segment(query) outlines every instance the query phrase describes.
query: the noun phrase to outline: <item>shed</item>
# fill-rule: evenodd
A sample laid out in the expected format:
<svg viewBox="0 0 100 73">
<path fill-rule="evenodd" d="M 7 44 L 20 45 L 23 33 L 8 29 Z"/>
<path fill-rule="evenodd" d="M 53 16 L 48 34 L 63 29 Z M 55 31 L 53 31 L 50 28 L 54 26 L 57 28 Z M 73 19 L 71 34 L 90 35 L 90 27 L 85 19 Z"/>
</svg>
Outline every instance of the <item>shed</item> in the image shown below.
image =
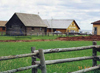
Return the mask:
<svg viewBox="0 0 100 73">
<path fill-rule="evenodd" d="M 5 26 L 7 22 L 8 21 L 0 21 L 0 32 L 6 32 L 6 26 Z"/>
<path fill-rule="evenodd" d="M 80 27 L 78 25 L 75 20 L 71 19 L 47 19 L 43 20 L 44 22 L 47 26 L 47 32 L 49 32 L 60 31 L 64 33 L 67 32 L 79 32 Z"/>
<path fill-rule="evenodd" d="M 8 22 L 7 21 L 6 28 L 6 34 L 9 35 L 28 35 L 37 34 L 38 32 L 41 33 L 46 33 L 47 26 L 45 25 L 43 21 L 40 17 L 39 15 L 34 14 L 20 13 L 14 13 L 14 14 Z"/>
<path fill-rule="evenodd" d="M 95 35 L 100 35 L 100 20 L 90 23 L 93 24 L 92 34 Z"/>
</svg>

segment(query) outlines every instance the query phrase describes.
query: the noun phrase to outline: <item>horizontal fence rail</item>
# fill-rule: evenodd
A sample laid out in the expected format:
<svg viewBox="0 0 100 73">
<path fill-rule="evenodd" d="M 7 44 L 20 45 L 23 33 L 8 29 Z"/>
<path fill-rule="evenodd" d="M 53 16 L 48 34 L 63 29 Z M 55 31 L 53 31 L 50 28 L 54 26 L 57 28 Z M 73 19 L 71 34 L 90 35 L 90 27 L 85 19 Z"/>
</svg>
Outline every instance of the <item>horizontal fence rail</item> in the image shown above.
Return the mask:
<svg viewBox="0 0 100 73">
<path fill-rule="evenodd" d="M 71 58 L 63 59 L 53 60 L 49 60 L 45 61 L 46 65 L 54 64 L 61 63 L 69 62 L 78 61 L 84 60 L 93 59 L 95 57 L 93 56 L 86 56 L 88 57 L 83 57 Z M 35 61 L 36 64 L 40 64 L 40 61 Z M 100 58 L 100 56 L 96 56 L 99 58 Z"/>
<path fill-rule="evenodd" d="M 0 57 L 0 61 L 5 60 L 7 60 L 19 58 L 28 57 L 37 55 L 37 53 L 31 53 L 27 54 L 24 54 L 11 56 L 6 56 Z"/>
<path fill-rule="evenodd" d="M 49 53 L 64 52 L 70 51 L 74 51 L 83 50 L 94 48 L 100 48 L 100 45 L 90 45 L 92 46 L 87 46 L 79 47 L 67 48 L 61 48 L 51 49 L 43 50 L 44 54 Z M 36 52 L 37 52 L 37 51 L 36 50 Z"/>
<path fill-rule="evenodd" d="M 97 66 L 88 68 L 77 71 L 73 72 L 68 72 L 71 73 L 82 73 L 87 72 L 93 70 L 99 69 L 100 67 L 100 65 Z"/>
<path fill-rule="evenodd" d="M 20 71 L 27 70 L 32 68 L 36 68 L 40 65 L 36 64 L 38 65 L 26 66 L 28 67 L 23 67 L 16 69 L 14 69 L 6 71 L 0 72 L 1 73 L 12 73 Z"/>
</svg>

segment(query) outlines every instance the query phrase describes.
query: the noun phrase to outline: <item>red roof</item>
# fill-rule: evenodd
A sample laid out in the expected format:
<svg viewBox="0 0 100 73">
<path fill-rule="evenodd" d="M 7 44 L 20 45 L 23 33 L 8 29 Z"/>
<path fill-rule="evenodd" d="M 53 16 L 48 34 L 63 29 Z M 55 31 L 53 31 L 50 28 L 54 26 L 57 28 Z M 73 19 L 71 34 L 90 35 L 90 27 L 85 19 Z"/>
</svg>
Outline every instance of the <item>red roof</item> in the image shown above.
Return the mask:
<svg viewBox="0 0 100 73">
<path fill-rule="evenodd" d="M 91 23 L 92 24 L 99 24 L 100 22 L 100 20 L 96 21 Z"/>
</svg>

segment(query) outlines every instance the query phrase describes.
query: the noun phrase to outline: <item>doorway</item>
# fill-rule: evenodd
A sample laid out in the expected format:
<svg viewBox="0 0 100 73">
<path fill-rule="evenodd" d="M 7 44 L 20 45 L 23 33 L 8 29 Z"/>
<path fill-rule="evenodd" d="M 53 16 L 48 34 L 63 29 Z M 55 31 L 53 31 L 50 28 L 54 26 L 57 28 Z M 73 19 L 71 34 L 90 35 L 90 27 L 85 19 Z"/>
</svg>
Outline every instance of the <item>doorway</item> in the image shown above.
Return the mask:
<svg viewBox="0 0 100 73">
<path fill-rule="evenodd" d="M 97 35 L 97 27 L 94 27 L 94 35 Z"/>
</svg>

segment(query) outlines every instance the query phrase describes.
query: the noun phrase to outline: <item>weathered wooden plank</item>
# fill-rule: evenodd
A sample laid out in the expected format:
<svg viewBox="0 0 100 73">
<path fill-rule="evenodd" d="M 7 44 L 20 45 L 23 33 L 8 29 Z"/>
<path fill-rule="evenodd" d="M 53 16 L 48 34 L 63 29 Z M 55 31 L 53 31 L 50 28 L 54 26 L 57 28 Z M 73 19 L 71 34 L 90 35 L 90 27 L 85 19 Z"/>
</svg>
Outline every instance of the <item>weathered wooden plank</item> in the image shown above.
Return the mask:
<svg viewBox="0 0 100 73">
<path fill-rule="evenodd" d="M 75 51 L 82 50 L 91 49 L 95 47 L 96 48 L 100 48 L 100 45 L 90 45 L 92 46 L 87 46 L 79 47 L 67 48 L 62 48 L 50 49 L 44 50 L 42 51 L 46 54 L 47 53 L 51 53 L 62 52 L 71 51 Z"/>
<path fill-rule="evenodd" d="M 35 65 L 36 57 L 32 56 L 32 65 Z M 32 68 L 32 73 L 37 73 L 37 68 Z M 31 52 L 34 53 L 35 49 L 35 47 L 31 47 Z"/>
<path fill-rule="evenodd" d="M 93 59 L 95 57 L 91 56 L 86 56 L 88 57 L 83 57 L 71 58 L 63 59 L 53 60 L 49 60 L 45 61 L 46 65 L 52 64 L 63 63 L 68 62 L 79 61 L 84 60 Z M 36 64 L 40 64 L 40 61 L 35 61 Z M 96 56 L 99 57 L 100 59 L 100 56 Z"/>
<path fill-rule="evenodd" d="M 92 56 L 95 56 L 93 57 L 97 56 L 97 51 L 95 47 L 93 47 Z M 97 65 L 97 61 L 94 57 L 93 60 L 92 66 L 96 66 Z M 93 40 L 93 45 L 97 45 L 98 44 L 94 41 Z"/>
<path fill-rule="evenodd" d="M 72 72 L 67 72 L 70 73 L 82 73 L 90 71 L 95 70 L 100 68 L 100 65 L 96 66 L 84 69 L 78 71 Z"/>
<path fill-rule="evenodd" d="M 23 54 L 19 55 L 8 56 L 4 56 L 0 57 L 0 61 L 5 60 L 13 59 L 25 57 L 28 57 L 32 56 L 37 55 L 38 52 L 34 52 L 36 53 Z"/>
<path fill-rule="evenodd" d="M 45 60 L 44 53 L 42 49 L 39 49 L 39 54 L 40 60 L 41 72 L 43 73 L 47 73 L 46 68 Z"/>
<path fill-rule="evenodd" d="M 32 68 L 36 68 L 40 65 L 37 65 L 39 64 L 35 65 L 24 67 L 19 68 L 6 71 L 0 72 L 1 73 L 11 73 L 20 71 L 27 70 Z"/>
</svg>

